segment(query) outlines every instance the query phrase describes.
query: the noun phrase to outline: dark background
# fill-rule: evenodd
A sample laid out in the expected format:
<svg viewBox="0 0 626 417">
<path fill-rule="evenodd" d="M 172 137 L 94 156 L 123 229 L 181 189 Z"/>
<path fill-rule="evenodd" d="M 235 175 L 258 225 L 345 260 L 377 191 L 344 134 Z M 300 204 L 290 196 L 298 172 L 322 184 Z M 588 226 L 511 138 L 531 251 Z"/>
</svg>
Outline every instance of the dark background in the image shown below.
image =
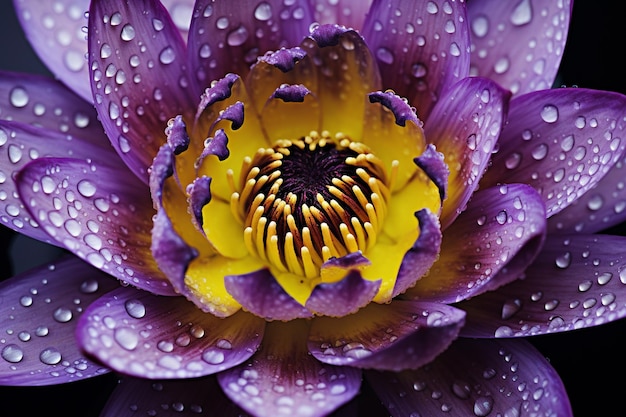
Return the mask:
<svg viewBox="0 0 626 417">
<path fill-rule="evenodd" d="M 624 397 L 626 390 L 626 351 L 622 337 L 626 331 L 626 320 L 602 326 L 568 333 L 535 337 L 530 340 L 551 362 L 561 376 L 569 393 L 575 417 L 617 415 L 624 415 L 626 407 Z M 616 91 L 626 94 L 626 3 L 606 0 L 579 0 L 575 2 L 572 22 L 559 77 L 558 84 Z M 67 416 L 96 416 L 117 382 L 112 374 L 103 377 L 61 386 L 26 388 L 0 387 L 0 414 L 4 417 L 39 415 L 44 416 L 60 415 Z M 8 0 L 1 0 L 0 13 L 0 69 L 50 74 L 39 61 L 24 38 Z M 45 246 L 19 236 L 0 225 L 0 279 L 5 278 L 56 254 Z M 610 232 L 624 234 L 624 227 L 616 227 Z"/>
</svg>

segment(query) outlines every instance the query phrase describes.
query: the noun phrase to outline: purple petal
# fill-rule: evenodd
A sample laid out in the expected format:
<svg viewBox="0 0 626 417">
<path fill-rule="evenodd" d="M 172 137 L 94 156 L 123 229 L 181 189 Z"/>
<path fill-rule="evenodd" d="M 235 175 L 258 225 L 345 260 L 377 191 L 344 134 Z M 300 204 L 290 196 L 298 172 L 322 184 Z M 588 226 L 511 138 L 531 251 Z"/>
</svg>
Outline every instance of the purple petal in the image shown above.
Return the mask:
<svg viewBox="0 0 626 417">
<path fill-rule="evenodd" d="M 17 177 L 18 189 L 24 204 L 44 230 L 57 242 L 96 267 L 127 283 L 155 293 L 170 295 L 174 294 L 172 287 L 157 266 L 150 251 L 153 208 L 146 187 L 119 164 L 106 164 L 94 161 L 58 158 L 42 158 L 32 162 L 22 169 Z"/>
<path fill-rule="evenodd" d="M 148 168 L 165 138 L 164 132 L 168 119 L 180 114 L 191 120 L 196 101 L 190 87 L 185 64 L 186 54 L 184 42 L 165 8 L 158 1 L 142 0 L 134 1 L 131 5 L 120 1 L 92 1 L 89 14 L 89 62 L 96 109 L 109 139 L 124 161 L 139 178 L 148 183 Z"/>
<path fill-rule="evenodd" d="M 88 65 L 85 55 L 88 49 L 85 35 L 82 29 L 87 24 L 85 13 L 89 7 L 89 0 L 61 0 L 54 2 L 43 2 L 35 0 L 15 0 L 14 4 L 17 15 L 29 41 L 39 57 L 54 74 L 66 85 L 88 102 L 93 101 L 89 82 Z"/>
<path fill-rule="evenodd" d="M 406 101 L 399 96 L 388 90 L 384 92 L 374 92 L 369 94 L 369 100 L 372 104 L 377 102 L 382 104 L 391 111 L 394 115 L 396 123 L 400 126 L 405 126 L 408 119 L 417 125 L 421 124 L 420 123 L 414 110 L 410 107 Z"/>
<path fill-rule="evenodd" d="M 227 397 L 223 393 L 215 377 L 178 380 L 149 380 L 126 377 L 121 379 L 99 415 L 101 417 L 130 417 L 140 415 L 148 416 L 174 413 L 179 417 L 197 416 L 205 414 L 222 417 L 249 417 L 249 415 L 239 408 Z"/>
<path fill-rule="evenodd" d="M 211 177 L 202 176 L 195 179 L 187 188 L 187 192 L 189 196 L 189 207 L 194 217 L 193 217 L 198 228 L 198 230 L 203 231 L 202 224 L 203 226 L 203 219 L 202 210 L 204 206 L 210 202 L 211 198 L 210 183 L 211 185 Z"/>
<path fill-rule="evenodd" d="M 316 314 L 334 317 L 341 317 L 355 312 L 366 305 L 373 300 L 378 291 L 381 281 L 370 281 L 362 278 L 359 273 L 355 271 L 351 271 L 342 280 L 335 283 L 327 283 L 316 286 L 306 303 L 305 307 Z"/>
<path fill-rule="evenodd" d="M 305 97 L 309 94 L 311 94 L 311 91 L 303 85 L 282 85 L 275 90 L 271 97 L 273 99 L 279 99 L 285 102 L 304 102 Z"/>
<path fill-rule="evenodd" d="M 81 158 L 85 159 L 97 158 L 117 160 L 117 156 L 106 142 L 103 147 L 63 133 L 32 126 L 22 123 L 0 120 L 0 173 L 0 184 L 2 188 L 0 202 L 0 223 L 24 235 L 49 243 L 57 244 L 39 225 L 39 221 L 33 218 L 20 200 L 18 192 L 18 184 L 14 181 L 17 172 L 34 159 L 51 156 Z"/>
<path fill-rule="evenodd" d="M 443 153 L 437 151 L 433 144 L 429 144 L 421 155 L 415 158 L 414 157 L 414 162 L 428 177 L 435 184 L 439 191 L 439 195 L 442 203 L 447 196 L 448 184 L 450 173 L 449 167 L 445 162 Z"/>
<path fill-rule="evenodd" d="M 395 300 L 389 304 L 381 305 L 373 303 L 354 314 L 340 318 L 317 318 L 312 322 L 308 344 L 310 353 L 321 362 L 336 365 L 347 365 L 360 368 L 369 368 L 398 371 L 406 369 L 415 369 L 431 361 L 455 339 L 464 322 L 465 313 L 457 308 L 443 304 L 426 302 Z"/>
<path fill-rule="evenodd" d="M 314 10 L 315 21 L 324 24 L 337 24 L 358 30 L 362 28 L 367 13 L 373 0 L 343 0 L 339 1 L 327 0 L 309 0 Z"/>
<path fill-rule="evenodd" d="M 469 33 L 466 21 L 465 3 L 461 2 L 435 1 L 425 1 L 405 2 L 401 0 L 373 2 L 364 24 L 362 32 L 375 56 L 381 71 L 384 89 L 392 89 L 399 95 L 408 98 L 411 105 L 415 106 L 421 119 L 426 121 L 434 104 L 446 88 L 469 74 L 470 53 L 469 48 Z"/>
<path fill-rule="evenodd" d="M 238 301 L 246 311 L 248 311 L 267 320 L 292 320 L 298 318 L 307 318 L 312 316 L 312 313 L 301 305 L 286 293 L 267 269 L 264 269 L 246 274 L 225 276 L 225 286 L 230 295 Z"/>
<path fill-rule="evenodd" d="M 442 240 L 442 235 L 440 225 L 437 216 L 425 209 L 423 209 L 415 213 L 419 223 L 420 234 L 412 247 L 408 250 L 403 259 L 393 291 L 392 298 L 403 293 L 425 275 L 439 257 Z"/>
<path fill-rule="evenodd" d="M 434 108 L 424 128 L 427 141 L 434 144 L 439 152 L 445 155 L 448 166 L 452 167 L 449 179 L 448 196 L 444 204 L 441 222 L 444 229 L 449 226 L 463 209 L 477 187 L 480 179 L 487 166 L 497 142 L 507 112 L 510 93 L 504 90 L 491 80 L 473 77 L 463 79 L 445 92 Z"/>
<path fill-rule="evenodd" d="M 567 37 L 573 1 L 554 0 L 532 5 L 530 1 L 512 2 L 505 2 L 498 0 L 468 1 L 467 11 L 471 29 L 471 72 L 475 75 L 486 76 L 516 94 L 521 94 L 551 88 L 556 77 L 563 53 Z"/>
<path fill-rule="evenodd" d="M 39 267 L 0 283 L 0 330 L 3 336 L 0 341 L 0 385 L 46 385 L 66 383 L 103 374 L 109 371 L 84 357 L 74 340 L 74 332 L 79 318 L 85 308 L 98 297 L 118 286 L 116 281 L 107 275 L 96 270 L 76 258 L 68 256 L 57 262 Z"/>
<path fill-rule="evenodd" d="M 221 78 L 230 71 L 245 76 L 256 59 L 268 51 L 297 45 L 308 33 L 308 29 L 313 19 L 307 0 L 296 0 L 286 3 L 279 0 L 270 0 L 262 2 L 248 0 L 235 2 L 223 1 L 200 0 L 196 2 L 194 14 L 191 24 L 188 48 L 189 58 L 196 79 L 202 89 L 208 87 L 212 81 Z"/>
<path fill-rule="evenodd" d="M 82 99 L 58 81 L 47 77 L 18 73 L 0 71 L 0 119 L 7 120 L 40 127 L 66 135 L 79 138 L 83 141 L 91 142 L 106 147 L 110 147 L 108 139 L 103 131 L 91 102 L 91 94 L 88 102 Z"/>
<path fill-rule="evenodd" d="M 472 337 L 512 337 L 566 331 L 603 324 L 626 316 L 626 273 L 624 248 L 626 244 L 626 238 L 619 236 L 599 235 L 589 236 L 566 235 L 549 237 L 544 247 L 533 264 L 525 271 L 524 278 L 461 304 L 460 308 L 468 310 L 468 323 L 462 334 Z"/>
<path fill-rule="evenodd" d="M 281 72 L 285 73 L 293 70 L 296 63 L 304 58 L 307 54 L 302 49 L 298 47 L 292 48 L 282 48 L 279 50 L 272 53 L 269 53 L 259 58 L 258 61 L 264 62 L 278 68 Z"/>
<path fill-rule="evenodd" d="M 588 191 L 563 210 L 557 213 L 548 220 L 548 233 L 595 233 L 616 225 L 626 220 L 626 188 L 623 181 L 626 176 L 626 157 L 623 156 L 621 160 L 611 168 L 607 174 L 601 179 Z"/>
<path fill-rule="evenodd" d="M 572 411 L 564 386 L 557 373 L 539 351 L 523 340 L 501 340 L 495 341 L 460 339 L 432 363 L 419 370 L 393 374 L 370 371 L 365 373 L 368 382 L 394 417 L 406 416 L 413 414 L 428 416 L 443 415 L 470 416 L 509 416 L 532 415 L 571 417 Z"/>
<path fill-rule="evenodd" d="M 228 318 L 224 319 L 205 313 L 182 297 L 161 297 L 130 288 L 119 288 L 96 301 L 86 310 L 77 327 L 76 334 L 82 348 L 118 372 L 139 377 L 152 379 L 191 378 L 216 373 L 232 367 L 248 359 L 258 348 L 264 332 L 264 321 L 249 314 L 241 312 Z"/>
<path fill-rule="evenodd" d="M 560 88 L 531 93 L 516 97 L 511 101 L 507 124 L 501 134 L 498 151 L 492 159 L 492 164 L 481 182 L 481 187 L 503 183 L 527 183 L 537 189 L 545 200 L 548 217 L 563 209 L 596 184 L 621 157 L 626 146 L 624 138 L 626 123 L 624 116 L 626 109 L 626 96 L 617 93 L 575 88 Z"/>
<path fill-rule="evenodd" d="M 306 321 L 298 320 L 287 323 L 274 322 L 267 325 L 266 334 L 260 351 L 246 363 L 218 375 L 218 381 L 228 396 L 242 408 L 258 417 L 274 417 L 279 415 L 310 416 L 325 416 L 357 395 L 361 382 L 361 371 L 353 368 L 332 366 L 319 362 L 309 355 L 306 348 L 306 338 L 308 326 Z"/>
<path fill-rule="evenodd" d="M 545 209 L 538 193 L 530 185 L 514 184 L 508 186 L 494 187 L 479 191 L 475 194 L 468 207 L 445 232 L 439 258 L 427 275 L 404 295 L 409 298 L 435 300 L 448 303 L 460 301 L 497 287 L 517 278 L 530 263 L 541 247 L 545 233 Z"/>
</svg>

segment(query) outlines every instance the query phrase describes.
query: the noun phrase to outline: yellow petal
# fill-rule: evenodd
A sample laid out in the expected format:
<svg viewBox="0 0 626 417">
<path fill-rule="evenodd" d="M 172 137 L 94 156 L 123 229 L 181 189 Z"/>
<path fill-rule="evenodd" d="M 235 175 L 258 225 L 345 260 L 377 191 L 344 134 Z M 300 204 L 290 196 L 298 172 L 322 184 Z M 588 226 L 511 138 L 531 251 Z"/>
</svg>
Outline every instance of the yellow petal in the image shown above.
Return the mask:
<svg viewBox="0 0 626 417">
<path fill-rule="evenodd" d="M 229 258 L 241 258 L 247 256 L 248 252 L 244 240 L 243 226 L 237 221 L 233 215 L 229 204 L 217 198 L 212 198 L 210 202 L 202 208 L 203 222 L 203 229 L 208 239 L 219 254 Z"/>
</svg>

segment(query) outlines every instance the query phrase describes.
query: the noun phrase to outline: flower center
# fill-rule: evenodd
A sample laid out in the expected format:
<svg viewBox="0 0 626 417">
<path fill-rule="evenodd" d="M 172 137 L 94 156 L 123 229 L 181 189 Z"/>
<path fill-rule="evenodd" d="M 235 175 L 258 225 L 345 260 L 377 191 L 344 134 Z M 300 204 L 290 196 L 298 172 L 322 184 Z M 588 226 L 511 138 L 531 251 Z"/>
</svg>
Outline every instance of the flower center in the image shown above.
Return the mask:
<svg viewBox="0 0 626 417">
<path fill-rule="evenodd" d="M 244 226 L 244 238 L 249 252 L 285 272 L 289 272 L 309 278 L 319 277 L 322 264 L 333 257 L 340 257 L 359 251 L 364 252 L 375 243 L 377 233 L 383 221 L 390 194 L 390 183 L 382 163 L 363 143 L 355 142 L 340 134 L 332 137 L 326 132 L 312 132 L 307 136 L 294 140 L 281 140 L 272 148 L 260 148 L 253 157 L 244 159 L 238 191 L 232 194 L 231 207 Z"/>
</svg>

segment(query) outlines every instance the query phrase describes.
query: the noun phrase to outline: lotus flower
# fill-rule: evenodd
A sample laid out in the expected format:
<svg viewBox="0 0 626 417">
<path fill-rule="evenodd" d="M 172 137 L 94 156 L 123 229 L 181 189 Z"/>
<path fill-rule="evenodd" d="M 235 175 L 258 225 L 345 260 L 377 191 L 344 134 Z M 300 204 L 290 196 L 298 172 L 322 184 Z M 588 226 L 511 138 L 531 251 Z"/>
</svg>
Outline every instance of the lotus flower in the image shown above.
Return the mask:
<svg viewBox="0 0 626 417">
<path fill-rule="evenodd" d="M 324 2 L 320 1 L 109 1 L 41 3 L 23 0 L 14 2 L 31 43 L 59 80 L 13 73 L 0 76 L 1 218 L 3 224 L 22 234 L 66 249 L 71 255 L 1 283 L 2 328 L 0 382 L 4 385 L 45 385 L 66 383 L 113 371 L 123 376 L 102 415 L 155 414 L 160 410 L 193 413 L 311 416 L 355 412 L 359 392 L 373 393 L 392 415 L 476 414 L 481 415 L 536 413 L 571 416 L 571 406 L 558 375 L 538 351 L 520 337 L 573 330 L 623 318 L 624 238 L 595 233 L 624 220 L 622 190 L 626 96 L 616 93 L 578 88 L 551 89 L 562 56 L 572 4 L 561 0 L 530 8 L 530 3 L 423 1 Z"/>
</svg>

